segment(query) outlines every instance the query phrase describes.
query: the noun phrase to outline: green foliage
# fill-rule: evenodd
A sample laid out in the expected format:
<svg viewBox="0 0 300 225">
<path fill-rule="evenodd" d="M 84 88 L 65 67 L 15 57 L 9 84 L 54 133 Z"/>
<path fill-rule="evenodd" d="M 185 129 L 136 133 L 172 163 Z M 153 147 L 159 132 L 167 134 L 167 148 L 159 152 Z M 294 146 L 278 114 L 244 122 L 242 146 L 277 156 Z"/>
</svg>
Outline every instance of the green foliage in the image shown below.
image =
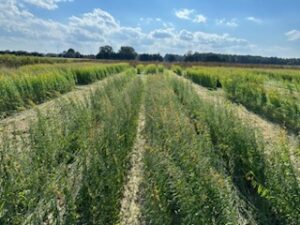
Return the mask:
<svg viewBox="0 0 300 225">
<path fill-rule="evenodd" d="M 157 73 L 163 73 L 165 69 L 163 65 L 159 64 L 161 65 L 157 65 Z"/>
<path fill-rule="evenodd" d="M 292 130 L 299 132 L 300 130 L 300 99 L 299 95 L 300 87 L 300 75 L 299 71 L 295 70 L 247 69 L 218 67 L 220 68 L 206 67 L 194 67 L 187 70 L 186 77 L 190 79 L 194 82 L 208 88 L 215 89 L 218 87 L 222 87 L 230 99 L 241 104 L 273 121 L 280 123 Z"/>
<path fill-rule="evenodd" d="M 1 76 L 0 77 L 0 112 L 10 111 L 18 109 L 18 108 L 23 106 L 23 104 L 24 104 L 20 95 L 17 89 L 17 88 L 11 79 L 7 77 Z"/>
<path fill-rule="evenodd" d="M 119 220 L 120 200 L 122 197 L 122 188 L 124 184 L 125 177 L 128 166 L 128 154 L 133 145 L 133 142 L 136 134 L 137 118 L 140 102 L 142 85 L 140 79 L 133 80 L 124 87 L 124 81 L 122 81 L 114 87 L 108 87 L 107 90 L 100 90 L 95 92 L 92 98 L 92 106 L 100 110 L 95 112 L 95 121 L 102 121 L 101 137 L 99 133 L 95 151 L 91 153 L 91 161 L 87 161 L 85 165 L 85 170 L 83 174 L 83 185 L 77 197 L 77 211 L 79 218 L 79 224 L 83 223 L 90 224 L 114 224 Z M 106 101 L 100 100 L 97 96 L 101 96 L 106 97 Z M 121 91 L 117 93 L 116 89 Z M 123 91 L 119 88 L 126 89 Z"/>
<path fill-rule="evenodd" d="M 15 68 L 18 67 L 25 65 L 36 64 L 43 64 L 47 63 L 51 64 L 56 63 L 62 63 L 71 62 L 71 60 L 62 59 L 56 58 L 42 57 L 28 56 L 24 56 L 6 55 L 0 55 L 0 66 L 11 67 Z"/>
<path fill-rule="evenodd" d="M 165 69 L 165 67 L 163 65 L 159 64 L 152 64 L 144 65 L 141 64 L 137 65 L 137 73 L 140 74 L 154 74 L 163 73 Z"/>
<path fill-rule="evenodd" d="M 291 90 L 287 91 L 281 88 L 277 88 L 276 86 L 267 86 L 266 83 L 267 83 L 266 79 L 262 79 L 262 74 L 261 76 L 252 74 L 246 74 L 242 76 L 234 75 L 224 80 L 224 89 L 228 95 L 229 98 L 235 101 L 244 105 L 248 108 L 263 115 L 268 118 L 275 121 L 281 123 L 291 129 L 298 131 L 300 130 L 300 99 L 296 91 Z"/>
<path fill-rule="evenodd" d="M 108 76 L 114 74 L 119 73 L 129 68 L 129 64 L 109 64 L 105 65 L 101 64 L 83 64 L 49 65 L 38 65 L 21 67 L 21 69 L 10 71 L 6 74 L 0 76 L 0 93 L 1 91 L 0 100 L 0 114 L 4 116 L 12 112 L 32 105 L 33 104 L 39 104 L 58 95 L 71 91 L 76 85 L 87 84 L 103 79 Z"/>
<path fill-rule="evenodd" d="M 145 67 L 144 73 L 147 74 L 156 74 L 157 72 L 157 66 L 154 64 L 150 64 L 146 66 Z"/>
<path fill-rule="evenodd" d="M 109 80 L 105 86 L 99 88 L 91 94 L 91 98 L 82 103 L 62 101 L 59 106 L 44 115 L 40 114 L 37 121 L 32 123 L 30 127 L 30 133 L 25 135 L 22 142 L 16 137 L 11 137 L 4 134 L 1 140 L 0 160 L 0 225 L 31 224 L 116 224 L 119 218 L 120 202 L 122 195 L 122 189 L 129 162 L 128 154 L 131 150 L 136 133 L 138 112 L 139 111 L 142 88 L 141 80 L 130 74 L 123 74 Z"/>
<path fill-rule="evenodd" d="M 146 67 L 142 64 L 139 64 L 136 66 L 137 74 L 142 74 L 143 70 L 144 72 L 144 67 Z"/>
<path fill-rule="evenodd" d="M 53 72 L 44 73 L 40 75 L 30 76 L 32 75 L 14 76 L 13 79 L 14 83 L 19 93 L 22 98 L 24 103 L 24 107 L 32 102 L 38 104 L 43 102 L 48 99 L 50 99 L 58 95 L 58 94 L 62 94 L 70 91 L 74 88 L 75 84 L 72 73 L 66 74 L 61 74 L 58 72 L 53 71 Z"/>
<path fill-rule="evenodd" d="M 192 69 L 187 69 L 186 73 L 186 77 L 196 83 L 208 88 L 215 89 L 220 86 L 220 82 L 219 79 L 216 74 L 212 74 L 208 71 L 203 70 L 199 70 L 195 68 L 190 68 Z"/>
<path fill-rule="evenodd" d="M 26 66 L 0 76 L 0 110 L 13 110 L 21 108 L 33 102 L 38 103 L 73 88 L 76 82 L 83 84 L 93 82 L 125 70 L 126 72 L 111 77 L 83 100 L 79 101 L 63 100 L 45 114 L 38 113 L 38 119 L 30 122 L 29 131 L 21 134 L 19 130 L 8 127 L 1 130 L 0 143 L 0 224 L 6 225 L 73 224 L 112 225 L 119 224 L 121 203 L 123 189 L 130 164 L 130 154 L 136 136 L 139 111 L 145 83 L 145 103 L 146 119 L 143 134 L 146 141 L 144 160 L 144 175 L 140 191 L 142 216 L 145 224 L 156 225 L 203 224 L 298 225 L 300 217 L 300 193 L 299 178 L 292 162 L 286 134 L 282 133 L 276 146 L 266 145 L 259 131 L 241 117 L 229 101 L 209 101 L 198 96 L 190 82 L 176 76 L 171 72 L 162 74 L 164 67 L 155 65 L 155 73 L 162 73 L 158 75 L 142 77 L 135 76 L 135 70 L 126 64 L 83 64 L 79 64 Z M 288 105 L 290 100 L 297 101 L 297 85 L 291 84 L 288 78 L 246 71 L 233 75 L 232 68 L 228 68 L 222 75 L 217 76 L 231 99 L 243 103 L 260 112 L 263 106 L 278 117 L 283 114 L 283 96 L 287 97 L 284 103 Z M 224 69 L 209 68 L 205 72 L 215 75 Z M 146 73 L 146 66 L 137 66 L 141 73 Z M 293 114 L 286 114 L 295 121 Z M 289 90 L 281 90 L 289 84 Z M 154 68 L 151 64 L 149 72 Z"/>
<path fill-rule="evenodd" d="M 171 70 L 175 73 L 180 76 L 181 76 L 185 75 L 183 74 L 184 72 L 182 67 L 178 65 L 172 65 Z"/>
<path fill-rule="evenodd" d="M 148 89 L 146 97 L 146 136 L 149 143 L 145 157 L 145 179 L 143 186 L 145 193 L 143 205 L 144 216 L 147 224 L 236 224 L 237 218 L 237 211 L 234 207 L 231 201 L 231 196 L 226 183 L 228 182 L 217 171 L 213 169 L 207 157 L 207 152 L 213 147 L 207 134 L 199 135 L 195 132 L 194 127 L 189 118 L 185 115 L 183 106 L 178 102 L 169 82 L 166 78 L 155 76 L 148 79 Z"/>
<path fill-rule="evenodd" d="M 300 217 L 299 210 L 300 199 L 299 196 L 300 190 L 296 175 L 291 161 L 289 157 L 288 147 L 285 140 L 281 141 L 280 145 L 274 147 L 271 154 L 267 152 L 262 138 L 249 123 L 240 120 L 238 115 L 231 106 L 221 102 L 210 102 L 200 99 L 189 84 L 185 84 L 177 79 L 173 79 L 173 83 L 174 91 L 177 95 L 180 102 L 185 106 L 186 112 L 194 122 L 195 128 L 199 134 L 208 132 L 213 145 L 213 151 L 211 155 L 212 164 L 221 174 L 224 169 L 224 173 L 230 176 L 233 184 L 250 205 L 255 207 L 255 217 L 258 224 L 297 224 Z"/>
<path fill-rule="evenodd" d="M 71 69 L 74 74 L 76 79 L 76 83 L 79 84 L 89 84 L 102 79 L 109 75 L 119 73 L 123 71 L 128 68 L 129 68 L 129 64 L 109 64 L 105 65 L 101 64 L 99 65 L 95 64 L 93 65 L 85 64 L 87 65 L 79 66 L 75 66 Z"/>
</svg>

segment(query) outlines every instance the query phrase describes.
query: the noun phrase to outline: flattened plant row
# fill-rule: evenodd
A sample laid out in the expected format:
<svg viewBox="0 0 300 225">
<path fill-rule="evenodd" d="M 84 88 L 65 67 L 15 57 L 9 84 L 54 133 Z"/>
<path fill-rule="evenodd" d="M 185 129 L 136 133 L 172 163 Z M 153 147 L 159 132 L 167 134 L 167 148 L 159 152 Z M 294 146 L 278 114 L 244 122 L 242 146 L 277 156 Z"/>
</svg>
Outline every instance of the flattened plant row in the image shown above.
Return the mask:
<svg viewBox="0 0 300 225">
<path fill-rule="evenodd" d="M 139 78 L 131 74 L 124 74 L 109 78 L 106 86 L 100 87 L 91 94 L 91 98 L 82 103 L 76 102 L 62 102 L 60 112 L 55 114 L 50 112 L 46 115 L 39 115 L 38 121 L 31 125 L 30 133 L 25 137 L 22 143 L 17 142 L 12 138 L 8 138 L 3 134 L 0 151 L 0 224 L 6 225 L 33 224 L 116 224 L 119 220 L 120 203 L 125 176 L 129 166 L 129 154 L 136 136 L 137 120 L 141 100 L 142 84 Z"/>
<path fill-rule="evenodd" d="M 76 85 L 89 84 L 113 74 L 119 73 L 130 67 L 126 64 L 97 64 L 80 63 L 76 64 L 43 65 L 24 66 L 16 70 L 1 71 L 0 75 L 0 117 L 8 115 L 14 111 L 18 111 L 31 106 L 34 104 L 39 104 L 47 100 L 72 90 Z"/>
</svg>

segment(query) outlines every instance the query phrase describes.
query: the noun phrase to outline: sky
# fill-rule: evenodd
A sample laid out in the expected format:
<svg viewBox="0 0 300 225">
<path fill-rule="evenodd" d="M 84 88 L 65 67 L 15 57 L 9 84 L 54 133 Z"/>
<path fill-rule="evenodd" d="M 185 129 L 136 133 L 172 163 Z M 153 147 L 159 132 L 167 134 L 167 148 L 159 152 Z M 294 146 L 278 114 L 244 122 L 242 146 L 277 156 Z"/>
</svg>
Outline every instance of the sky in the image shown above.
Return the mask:
<svg viewBox="0 0 300 225">
<path fill-rule="evenodd" d="M 300 0 L 152 0 L 148 1 L 138 0 L 0 0 L 0 50 L 20 50 L 57 53 L 72 48 L 85 54 L 94 54 L 98 52 L 100 46 L 111 45 L 116 52 L 121 46 L 132 46 L 140 53 L 164 53 L 184 54 L 189 51 L 196 52 L 211 52 L 229 54 L 255 55 L 285 57 L 300 57 Z"/>
</svg>

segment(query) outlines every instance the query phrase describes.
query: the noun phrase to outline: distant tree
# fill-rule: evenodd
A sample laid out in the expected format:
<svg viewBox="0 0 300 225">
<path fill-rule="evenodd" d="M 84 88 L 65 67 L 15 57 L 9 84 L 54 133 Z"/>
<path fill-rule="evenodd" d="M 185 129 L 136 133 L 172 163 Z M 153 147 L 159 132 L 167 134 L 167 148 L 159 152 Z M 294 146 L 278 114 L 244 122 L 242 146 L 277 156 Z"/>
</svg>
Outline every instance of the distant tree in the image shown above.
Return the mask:
<svg viewBox="0 0 300 225">
<path fill-rule="evenodd" d="M 29 54 L 32 56 L 39 56 L 39 57 L 44 55 L 42 54 L 37 52 L 33 52 Z"/>
<path fill-rule="evenodd" d="M 59 57 L 59 55 L 54 53 L 48 53 L 44 55 L 47 57 Z"/>
<path fill-rule="evenodd" d="M 180 62 L 184 60 L 184 57 L 180 55 L 172 54 L 166 54 L 164 57 L 164 61 L 169 62 Z"/>
<path fill-rule="evenodd" d="M 80 53 L 75 51 L 75 50 L 71 48 L 69 49 L 68 50 L 63 52 L 61 55 L 62 57 L 69 58 L 81 58 L 82 56 Z"/>
<path fill-rule="evenodd" d="M 82 58 L 82 56 L 79 52 L 75 52 L 75 57 L 73 58 Z"/>
<path fill-rule="evenodd" d="M 90 55 L 83 55 L 83 58 L 90 59 L 96 59 L 96 55 L 92 54 L 88 54 Z"/>
<path fill-rule="evenodd" d="M 165 61 L 168 62 L 175 62 L 176 60 L 176 59 L 175 55 L 170 54 L 166 54 L 164 58 Z"/>
<path fill-rule="evenodd" d="M 133 47 L 127 46 L 122 46 L 118 52 L 117 58 L 119 59 L 126 60 L 132 60 L 136 59 L 137 55 L 137 54 L 134 49 Z"/>
<path fill-rule="evenodd" d="M 146 53 L 138 55 L 138 60 L 143 61 L 159 61 L 159 62 L 163 61 L 163 57 L 159 54 L 149 54 Z"/>
<path fill-rule="evenodd" d="M 112 47 L 108 45 L 104 46 L 103 46 L 99 48 L 99 52 L 96 56 L 97 59 L 113 59 L 115 58 L 115 54 Z"/>
<path fill-rule="evenodd" d="M 286 65 L 300 65 L 300 58 L 288 58 L 268 57 L 245 55 L 231 55 L 227 54 L 205 53 L 194 52 L 189 51 L 184 55 L 170 54 L 166 54 L 163 59 L 166 62 L 215 62 L 232 63 L 255 64 L 263 64 Z M 44 53 L 22 51 L 22 50 L 13 51 L 7 50 L 0 50 L 0 55 L 7 54 L 19 56 L 37 56 L 44 57 L 42 56 L 54 57 L 77 58 L 84 58 L 93 59 L 97 58 L 118 59 L 122 59 L 126 60 L 137 59 L 141 61 L 161 61 L 162 57 L 158 54 L 140 54 L 137 58 L 137 54 L 132 47 L 124 46 L 120 49 L 118 53 L 114 52 L 111 46 L 101 46 L 97 55 L 97 56 L 91 54 L 89 55 L 83 55 L 71 48 L 64 52 L 59 54 L 52 53 L 42 54 Z"/>
<path fill-rule="evenodd" d="M 76 53 L 74 49 L 71 48 L 67 50 L 65 54 L 66 57 L 70 57 L 70 58 L 76 55 L 74 54 Z"/>
</svg>

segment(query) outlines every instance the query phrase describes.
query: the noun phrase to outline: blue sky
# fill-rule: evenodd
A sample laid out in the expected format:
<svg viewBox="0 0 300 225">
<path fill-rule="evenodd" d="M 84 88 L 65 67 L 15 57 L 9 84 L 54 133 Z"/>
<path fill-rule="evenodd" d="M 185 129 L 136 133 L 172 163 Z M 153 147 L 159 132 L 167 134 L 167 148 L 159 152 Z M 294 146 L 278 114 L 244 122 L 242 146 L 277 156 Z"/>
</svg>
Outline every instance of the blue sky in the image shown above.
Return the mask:
<svg viewBox="0 0 300 225">
<path fill-rule="evenodd" d="M 296 0 L 211 0 L 207 1 L 193 0 L 153 0 L 149 1 L 133 0 L 0 0 L 0 49 L 21 50 L 57 53 L 71 47 L 83 53 L 97 53 L 99 46 L 110 44 L 116 50 L 123 45 L 132 45 L 138 52 L 161 53 L 177 53 L 182 54 L 188 51 L 209 52 L 287 57 L 300 57 L 300 1 Z"/>
</svg>

